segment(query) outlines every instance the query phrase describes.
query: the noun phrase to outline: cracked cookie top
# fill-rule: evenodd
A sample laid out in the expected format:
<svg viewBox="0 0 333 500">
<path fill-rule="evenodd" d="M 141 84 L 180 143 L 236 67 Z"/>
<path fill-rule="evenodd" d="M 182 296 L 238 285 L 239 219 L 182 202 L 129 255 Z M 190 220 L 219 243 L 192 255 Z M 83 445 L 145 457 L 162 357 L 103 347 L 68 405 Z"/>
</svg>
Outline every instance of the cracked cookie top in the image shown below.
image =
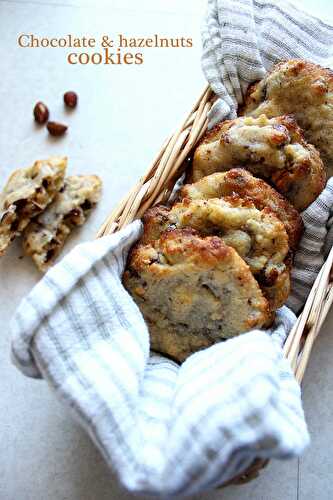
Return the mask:
<svg viewBox="0 0 333 500">
<path fill-rule="evenodd" d="M 225 244 L 222 239 L 214 236 L 202 237 L 194 229 L 186 228 L 163 232 L 158 239 L 152 241 L 148 244 L 139 243 L 131 251 L 123 278 L 124 285 L 140 308 L 149 329 L 152 349 L 170 356 L 178 361 L 182 361 L 193 352 L 219 341 L 239 334 L 254 328 L 263 326 L 270 318 L 269 306 L 248 266 L 233 248 Z"/>
<path fill-rule="evenodd" d="M 305 138 L 318 149 L 328 169 L 328 173 L 332 176 L 333 148 L 333 73 L 331 69 L 322 67 L 309 61 L 295 59 L 276 64 L 268 74 L 260 81 L 250 86 L 245 99 L 245 104 L 241 112 L 246 115 L 257 117 L 264 114 L 271 118 L 287 113 L 293 115 L 304 132 Z"/>
<path fill-rule="evenodd" d="M 266 182 L 254 176 L 249 172 L 242 168 L 235 168 L 225 172 L 218 172 L 202 178 L 195 183 L 185 185 L 180 191 L 180 198 L 199 199 L 204 199 L 219 198 L 236 194 L 245 199 L 250 199 L 254 204 L 257 209 L 269 208 L 284 224 L 287 232 L 289 245 L 291 250 L 295 251 L 297 247 L 303 231 L 303 223 L 299 213 L 288 201 Z"/>
<path fill-rule="evenodd" d="M 163 206 L 156 206 L 146 212 L 144 219 L 144 230 L 142 238 L 142 243 L 149 243 L 159 238 L 162 232 L 188 227 L 196 230 L 202 235 L 216 235 L 226 244 L 236 250 L 249 266 L 264 291 L 269 288 L 268 298 L 273 312 L 284 303 L 289 293 L 290 256 L 289 251 L 288 236 L 284 225 L 272 212 L 269 208 L 258 210 L 250 199 L 245 200 L 236 195 L 223 198 L 214 198 L 206 200 L 198 199 L 193 200 L 185 199 L 173 205 L 170 209 Z"/>
<path fill-rule="evenodd" d="M 219 123 L 213 129 L 209 131 L 195 150 L 193 159 L 192 172 L 193 182 L 197 181 L 203 177 L 219 171 L 226 171 L 234 167 L 243 167 L 258 176 L 268 181 L 300 211 L 304 209 L 315 200 L 323 189 L 326 181 L 326 172 L 318 151 L 312 145 L 305 142 L 301 130 L 293 118 L 289 116 L 281 116 L 269 119 L 262 113 L 258 118 L 248 117 L 241 117 Z"/>
</svg>

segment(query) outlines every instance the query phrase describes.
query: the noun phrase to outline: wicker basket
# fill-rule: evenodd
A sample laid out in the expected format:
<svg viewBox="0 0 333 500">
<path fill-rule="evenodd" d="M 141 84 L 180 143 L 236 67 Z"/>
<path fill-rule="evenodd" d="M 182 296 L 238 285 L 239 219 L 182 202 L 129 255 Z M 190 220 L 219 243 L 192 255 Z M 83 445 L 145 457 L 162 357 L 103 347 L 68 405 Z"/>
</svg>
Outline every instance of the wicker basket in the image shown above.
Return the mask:
<svg viewBox="0 0 333 500">
<path fill-rule="evenodd" d="M 98 237 L 116 232 L 137 218 L 141 218 L 145 211 L 150 207 L 158 203 L 166 202 L 171 194 L 174 185 L 186 168 L 188 160 L 194 148 L 207 129 L 208 121 L 208 113 L 213 103 L 216 98 L 210 88 L 206 87 L 183 124 L 179 128 L 164 144 L 145 175 L 138 182 L 112 212 L 99 231 Z M 287 337 L 284 348 L 284 353 L 291 364 L 298 382 L 302 381 L 313 345 L 333 301 L 333 291 L 331 271 L 333 258 L 333 247 L 326 261 L 322 267 L 311 290 L 303 310 L 299 316 L 295 325 Z M 267 464 L 267 460 L 258 459 L 242 474 L 232 479 L 228 484 L 243 484 L 257 477 L 261 469 Z"/>
</svg>

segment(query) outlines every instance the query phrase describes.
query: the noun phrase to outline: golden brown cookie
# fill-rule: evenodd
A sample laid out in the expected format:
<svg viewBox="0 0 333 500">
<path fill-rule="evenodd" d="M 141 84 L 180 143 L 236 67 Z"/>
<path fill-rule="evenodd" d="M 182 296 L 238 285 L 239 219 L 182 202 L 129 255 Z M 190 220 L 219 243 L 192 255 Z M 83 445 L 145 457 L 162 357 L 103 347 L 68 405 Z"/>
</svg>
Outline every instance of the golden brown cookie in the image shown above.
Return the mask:
<svg viewBox="0 0 333 500">
<path fill-rule="evenodd" d="M 269 182 L 296 207 L 300 212 L 313 202 L 324 188 L 326 180 L 326 172 L 318 152 L 315 147 L 305 142 L 300 129 L 293 118 L 289 116 L 281 116 L 269 119 L 265 115 L 261 115 L 257 118 L 249 117 L 241 117 L 219 123 L 210 131 L 206 135 L 195 151 L 193 159 L 192 174 L 194 182 L 217 171 L 226 171 L 233 167 L 241 166 Z"/>
<path fill-rule="evenodd" d="M 63 189 L 57 195 L 54 200 L 43 213 L 38 216 L 34 221 L 29 224 L 24 233 L 23 240 L 23 247 L 26 254 L 31 256 L 36 265 L 40 271 L 45 272 L 52 264 L 61 251 L 69 234 L 74 227 L 83 225 L 89 213 L 99 200 L 101 192 L 101 180 L 94 175 L 67 176 Z"/>
<path fill-rule="evenodd" d="M 40 214 L 53 199 L 64 184 L 64 177 L 67 165 L 67 158 L 59 157 L 54 157 L 47 160 L 37 161 L 30 167 L 19 169 L 12 173 L 0 197 L 0 255 L 3 255 L 12 240 L 26 228 L 32 218 Z"/>
<path fill-rule="evenodd" d="M 329 175 L 332 175 L 333 151 L 333 73 L 331 69 L 322 67 L 311 62 L 303 60 L 291 60 L 275 65 L 263 80 L 249 87 L 242 112 L 243 114 L 258 117 L 262 114 L 273 117 L 285 114 L 293 114 L 299 125 L 304 131 L 305 139 L 318 149 L 324 161 L 329 168 Z"/>
<path fill-rule="evenodd" d="M 303 222 L 297 210 L 282 196 L 277 191 L 264 181 L 254 176 L 246 170 L 241 168 L 235 168 L 225 172 L 218 172 L 205 177 L 193 184 L 188 184 L 183 187 L 180 192 L 181 198 L 198 199 L 204 199 L 219 198 L 236 194 L 245 199 L 249 199 L 254 202 L 255 207 L 261 210 L 267 207 L 284 223 L 288 236 L 290 250 L 295 251 L 297 247 L 303 231 Z"/>
<path fill-rule="evenodd" d="M 140 244 L 135 247 L 130 254 L 123 280 L 125 286 L 141 310 L 149 329 L 152 349 L 167 355 L 181 362 L 192 353 L 222 340 L 235 336 L 252 329 L 262 327 L 270 318 L 269 306 L 248 266 L 232 247 L 228 247 L 219 237 L 201 237 L 194 230 L 189 229 L 174 230 L 161 233 L 160 238 L 146 245 Z"/>
<path fill-rule="evenodd" d="M 193 200 L 185 199 L 174 205 L 171 209 L 161 206 L 154 207 L 146 212 L 144 219 L 144 230 L 142 242 L 147 244 L 158 238 L 163 231 L 171 231 L 175 229 L 189 227 L 195 229 L 202 235 L 215 235 L 221 238 L 226 245 L 233 247 L 249 266 L 252 272 L 264 290 L 267 286 L 270 291 L 269 296 L 271 308 L 274 311 L 284 303 L 289 293 L 289 253 L 288 236 L 283 223 L 267 207 L 262 210 L 257 209 L 251 200 L 244 200 L 235 195 L 230 197 L 206 200 L 198 199 Z"/>
</svg>

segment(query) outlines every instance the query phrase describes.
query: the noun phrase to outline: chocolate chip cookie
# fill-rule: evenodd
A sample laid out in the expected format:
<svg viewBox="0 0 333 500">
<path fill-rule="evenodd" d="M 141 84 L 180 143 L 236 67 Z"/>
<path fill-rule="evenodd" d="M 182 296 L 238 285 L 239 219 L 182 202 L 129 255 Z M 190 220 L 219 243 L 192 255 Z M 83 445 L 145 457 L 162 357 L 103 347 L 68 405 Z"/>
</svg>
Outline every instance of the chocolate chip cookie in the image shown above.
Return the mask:
<svg viewBox="0 0 333 500">
<path fill-rule="evenodd" d="M 195 230 L 188 228 L 163 232 L 158 239 L 146 244 L 139 243 L 130 253 L 126 270 L 123 277 L 123 283 L 141 310 L 149 329 L 152 349 L 170 356 L 180 362 L 192 353 L 220 341 L 253 329 L 262 327 L 270 318 L 268 303 L 253 276 L 248 266 L 233 248 L 227 245 L 218 237 L 202 237 Z"/>
<path fill-rule="evenodd" d="M 203 177 L 218 171 L 226 171 L 234 167 L 241 166 L 269 182 L 300 211 L 304 210 L 314 201 L 324 188 L 326 180 L 326 171 L 319 154 L 315 147 L 305 142 L 301 130 L 293 118 L 289 116 L 281 116 L 269 119 L 262 114 L 258 117 L 241 117 L 219 123 L 210 131 L 206 135 L 195 151 L 193 159 L 192 175 L 194 183 Z"/>
</svg>

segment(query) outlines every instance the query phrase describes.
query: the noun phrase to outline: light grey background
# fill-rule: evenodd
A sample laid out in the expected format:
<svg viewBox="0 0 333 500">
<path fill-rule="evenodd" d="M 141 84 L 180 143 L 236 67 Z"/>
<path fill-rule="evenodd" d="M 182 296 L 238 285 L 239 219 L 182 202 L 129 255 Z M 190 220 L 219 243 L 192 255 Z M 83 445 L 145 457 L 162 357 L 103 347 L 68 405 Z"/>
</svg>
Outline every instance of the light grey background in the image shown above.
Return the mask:
<svg viewBox="0 0 333 500">
<path fill-rule="evenodd" d="M 0 66 L 1 70 L 0 183 L 3 184 L 10 171 L 52 154 L 64 154 L 69 156 L 69 173 L 98 173 L 104 180 L 104 195 L 101 203 L 85 227 L 72 238 L 66 249 L 77 243 L 93 237 L 106 216 L 144 171 L 163 141 L 175 128 L 189 110 L 205 83 L 200 67 L 200 26 L 205 0 L 71 0 L 36 1 L 22 0 L 0 0 Z M 10 364 L 8 323 L 21 297 L 28 292 L 40 277 L 27 257 L 22 260 L 18 241 L 0 261 L 1 300 L 0 309 L 0 500 L 123 500 L 132 498 L 119 487 L 88 438 L 50 391 L 45 382 L 26 379 Z M 333 317 L 331 313 L 316 344 L 303 386 L 304 405 L 312 439 L 311 445 L 300 461 L 270 463 L 259 479 L 247 485 L 214 492 L 200 496 L 206 500 L 226 499 L 271 500 L 311 499 L 331 500 L 333 496 L 333 470 L 331 417 L 333 410 L 333 392 L 331 381 L 333 374 L 333 346 L 332 333 Z M 182 36 L 193 37 L 195 43 L 193 49 L 149 49 L 145 51 L 145 64 L 141 66 L 69 66 L 65 61 L 65 51 L 57 49 L 18 49 L 16 41 L 19 32 L 59 37 L 64 34 L 93 35 L 124 33 L 130 36 L 148 36 L 155 33 L 172 37 Z M 67 136 L 59 140 L 49 139 L 45 129 L 36 128 L 32 120 L 32 106 L 40 99 L 49 104 L 53 118 L 66 121 L 70 126 Z M 333 4 L 328 0 L 307 0 L 300 3 L 318 15 L 333 19 Z M 80 100 L 79 107 L 74 112 L 66 113 L 63 108 L 62 93 L 69 89 L 77 90 Z"/>
</svg>

